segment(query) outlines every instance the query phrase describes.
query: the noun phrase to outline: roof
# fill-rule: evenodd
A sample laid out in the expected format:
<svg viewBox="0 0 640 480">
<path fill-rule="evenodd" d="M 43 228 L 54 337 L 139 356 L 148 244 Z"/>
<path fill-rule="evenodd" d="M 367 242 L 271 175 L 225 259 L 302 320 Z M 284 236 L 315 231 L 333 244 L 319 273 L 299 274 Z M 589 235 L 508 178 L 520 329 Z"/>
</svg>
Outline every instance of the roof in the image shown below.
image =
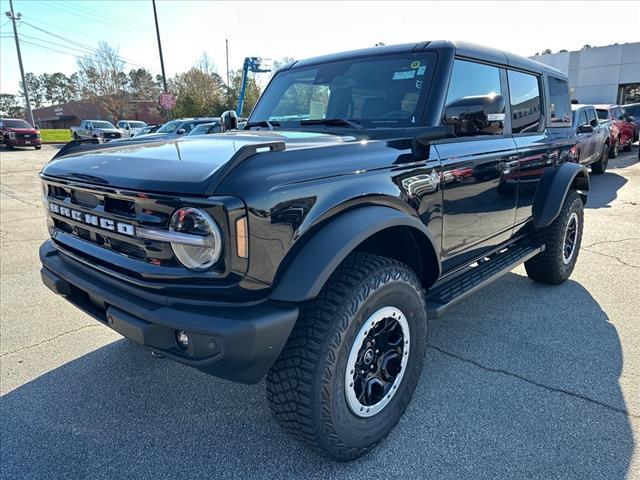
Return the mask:
<svg viewBox="0 0 640 480">
<path fill-rule="evenodd" d="M 353 58 L 366 57 L 398 53 L 414 52 L 435 49 L 449 49 L 454 50 L 457 56 L 468 57 L 502 65 L 535 72 L 545 72 L 556 76 L 567 77 L 564 73 L 552 67 L 516 54 L 467 42 L 457 41 L 437 40 L 375 47 L 337 53 L 301 60 L 293 63 L 287 67 L 292 69 Z"/>
<path fill-rule="evenodd" d="M 590 104 L 571 104 L 572 111 L 573 111 L 586 107 L 594 107 L 594 105 Z"/>
<path fill-rule="evenodd" d="M 617 107 L 617 105 L 615 104 L 595 104 L 594 107 L 596 107 L 598 109 L 609 109 Z"/>
</svg>

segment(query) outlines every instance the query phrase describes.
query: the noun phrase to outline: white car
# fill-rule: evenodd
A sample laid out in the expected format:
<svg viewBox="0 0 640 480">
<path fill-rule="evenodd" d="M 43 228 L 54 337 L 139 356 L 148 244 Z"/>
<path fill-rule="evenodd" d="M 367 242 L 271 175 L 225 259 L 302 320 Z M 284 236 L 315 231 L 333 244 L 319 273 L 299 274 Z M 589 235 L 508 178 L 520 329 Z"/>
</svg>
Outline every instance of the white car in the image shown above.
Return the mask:
<svg viewBox="0 0 640 480">
<path fill-rule="evenodd" d="M 139 133 L 147 124 L 141 121 L 127 120 L 122 120 L 117 123 L 117 127 L 122 133 L 122 138 L 128 138 L 133 136 Z"/>
</svg>

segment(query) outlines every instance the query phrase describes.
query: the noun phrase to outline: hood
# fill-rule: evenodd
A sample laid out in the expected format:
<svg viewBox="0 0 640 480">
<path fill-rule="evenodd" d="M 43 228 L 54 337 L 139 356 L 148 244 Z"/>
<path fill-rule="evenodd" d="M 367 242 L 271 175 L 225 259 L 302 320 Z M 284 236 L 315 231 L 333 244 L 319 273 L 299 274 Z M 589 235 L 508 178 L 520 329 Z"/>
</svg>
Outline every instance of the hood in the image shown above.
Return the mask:
<svg viewBox="0 0 640 480">
<path fill-rule="evenodd" d="M 8 132 L 11 132 L 23 134 L 35 134 L 39 132 L 37 129 L 31 128 L 21 128 L 5 127 L 4 130 Z"/>
<path fill-rule="evenodd" d="M 286 150 L 327 146 L 354 141 L 354 137 L 311 132 L 256 131 L 252 132 L 232 132 L 193 137 L 181 137 L 177 139 L 143 142 L 127 141 L 100 145 L 78 153 L 71 153 L 55 159 L 44 167 L 42 174 L 67 180 L 145 192 L 170 193 L 186 195 L 203 195 L 223 168 L 243 146 L 276 141 L 285 142 Z M 256 155 L 269 155 L 269 153 L 259 153 Z"/>
</svg>

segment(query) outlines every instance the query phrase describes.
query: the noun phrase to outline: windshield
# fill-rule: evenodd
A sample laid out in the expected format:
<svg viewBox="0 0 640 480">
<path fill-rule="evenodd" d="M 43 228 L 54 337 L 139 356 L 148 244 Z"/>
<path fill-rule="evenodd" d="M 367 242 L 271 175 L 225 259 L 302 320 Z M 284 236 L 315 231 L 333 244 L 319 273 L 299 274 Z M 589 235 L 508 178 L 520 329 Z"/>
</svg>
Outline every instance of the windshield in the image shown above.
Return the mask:
<svg viewBox="0 0 640 480">
<path fill-rule="evenodd" d="M 146 123 L 142 122 L 134 121 L 136 122 L 129 122 L 130 129 L 131 128 L 142 128 L 146 126 Z"/>
<path fill-rule="evenodd" d="M 604 109 L 597 109 L 597 111 L 598 119 L 602 120 L 606 120 L 609 118 L 609 114 L 608 110 Z"/>
<path fill-rule="evenodd" d="M 3 119 L 2 122 L 6 128 L 19 128 L 32 129 L 31 125 L 27 122 L 26 121 L 17 119 L 18 120 L 13 120 Z"/>
<path fill-rule="evenodd" d="M 156 133 L 172 133 L 176 131 L 180 126 L 182 122 L 178 121 L 170 121 L 157 130 Z"/>
<path fill-rule="evenodd" d="M 110 122 L 102 121 L 91 121 L 93 128 L 108 129 L 115 129 L 115 128 Z"/>
<path fill-rule="evenodd" d="M 430 81 L 435 61 L 433 54 L 423 52 L 376 56 L 338 61 L 280 72 L 272 80 L 249 119 L 249 125 L 258 122 L 268 122 L 273 126 L 303 126 L 305 121 L 316 120 L 349 120 L 367 128 L 414 126 L 420 121 L 420 106 Z M 333 123 L 345 127 L 344 123 Z"/>
<path fill-rule="evenodd" d="M 206 134 L 210 131 L 208 130 L 214 125 L 212 124 L 201 124 L 197 126 L 190 132 L 189 131 L 189 135 L 197 135 Z"/>
</svg>

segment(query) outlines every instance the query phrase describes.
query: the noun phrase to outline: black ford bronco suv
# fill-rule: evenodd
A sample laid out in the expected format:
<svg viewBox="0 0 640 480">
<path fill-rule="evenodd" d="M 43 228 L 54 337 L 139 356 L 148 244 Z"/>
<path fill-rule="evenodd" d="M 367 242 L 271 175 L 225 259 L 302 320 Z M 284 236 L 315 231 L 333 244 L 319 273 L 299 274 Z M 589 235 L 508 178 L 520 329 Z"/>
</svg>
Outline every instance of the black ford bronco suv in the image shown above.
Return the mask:
<svg viewBox="0 0 640 480">
<path fill-rule="evenodd" d="M 74 143 L 61 150 L 41 172 L 51 238 L 40 247 L 43 283 L 99 321 L 155 353 L 225 379 L 253 384 L 266 377 L 267 396 L 273 413 L 283 428 L 317 451 L 338 460 L 354 459 L 371 449 L 393 428 L 408 404 L 420 375 L 427 342 L 427 319 L 438 317 L 449 307 L 522 263 L 533 280 L 558 285 L 570 276 L 579 253 L 589 176 L 585 167 L 573 162 L 570 151 L 576 142 L 566 76 L 558 71 L 516 55 L 463 43 L 435 41 L 355 51 L 295 62 L 276 72 L 242 130 L 237 130 L 237 119 L 227 112 L 222 121 L 225 133 L 168 140 L 85 145 Z"/>
</svg>

